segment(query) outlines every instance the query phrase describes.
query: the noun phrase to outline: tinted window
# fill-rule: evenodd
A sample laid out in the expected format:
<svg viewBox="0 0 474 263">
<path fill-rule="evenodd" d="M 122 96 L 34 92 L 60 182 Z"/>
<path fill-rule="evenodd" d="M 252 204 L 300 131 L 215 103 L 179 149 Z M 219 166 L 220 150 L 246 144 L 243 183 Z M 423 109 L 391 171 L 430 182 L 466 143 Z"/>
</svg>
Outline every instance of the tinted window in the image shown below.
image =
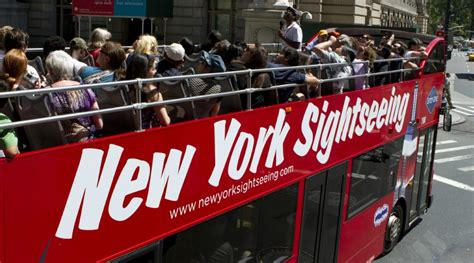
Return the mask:
<svg viewBox="0 0 474 263">
<path fill-rule="evenodd" d="M 424 69 L 424 74 L 430 74 L 440 72 L 444 72 L 445 68 L 444 55 L 444 49 L 442 43 L 439 43 L 433 50 L 429 56 L 426 62 Z"/>
<path fill-rule="evenodd" d="M 386 145 L 367 152 L 353 159 L 350 188 L 350 193 L 348 213 L 349 218 L 361 211 L 368 206 L 394 189 L 396 181 L 396 176 L 398 171 L 400 158 L 403 142 L 403 137 Z"/>
<path fill-rule="evenodd" d="M 295 184 L 246 205 L 181 232 L 164 240 L 163 247 L 164 262 L 247 262 L 272 262 L 276 260 L 283 260 L 291 256 L 295 222 L 297 195 L 297 185 Z"/>
</svg>

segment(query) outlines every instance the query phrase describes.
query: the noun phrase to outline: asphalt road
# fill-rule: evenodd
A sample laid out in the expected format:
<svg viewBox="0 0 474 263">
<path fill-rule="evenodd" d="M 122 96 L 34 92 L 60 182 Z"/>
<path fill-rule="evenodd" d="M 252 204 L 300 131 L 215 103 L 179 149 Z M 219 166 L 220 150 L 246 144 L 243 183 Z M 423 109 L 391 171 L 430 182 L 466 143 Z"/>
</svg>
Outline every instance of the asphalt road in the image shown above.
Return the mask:
<svg viewBox="0 0 474 263">
<path fill-rule="evenodd" d="M 435 158 L 435 176 L 432 191 L 434 195 L 434 202 L 428 213 L 423 216 L 416 226 L 409 231 L 391 253 L 377 260 L 378 263 L 398 262 L 402 263 L 415 262 L 444 262 L 455 263 L 474 262 L 474 75 L 474 62 L 466 62 L 466 54 L 455 51 L 452 58 L 448 63 L 448 71 L 455 74 L 453 96 L 453 100 L 456 107 L 467 121 L 452 127 L 452 132 L 445 132 L 440 128 L 438 134 Z M 465 76 L 471 76 L 472 80 Z"/>
</svg>

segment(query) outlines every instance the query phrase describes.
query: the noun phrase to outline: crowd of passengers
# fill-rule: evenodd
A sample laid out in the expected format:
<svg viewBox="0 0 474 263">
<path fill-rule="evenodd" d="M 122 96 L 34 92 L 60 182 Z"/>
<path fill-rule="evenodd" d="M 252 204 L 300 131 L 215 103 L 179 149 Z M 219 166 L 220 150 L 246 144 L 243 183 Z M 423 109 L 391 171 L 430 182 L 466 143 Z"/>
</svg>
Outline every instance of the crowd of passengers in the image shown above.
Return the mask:
<svg viewBox="0 0 474 263">
<path fill-rule="evenodd" d="M 251 88 L 264 89 L 273 85 L 292 84 L 307 84 L 271 91 L 252 93 L 251 105 L 247 105 L 246 97 L 242 97 L 243 108 L 253 108 L 353 90 L 363 89 L 400 81 L 403 73 L 394 73 L 375 76 L 341 80 L 320 84 L 320 79 L 337 78 L 407 68 L 417 69 L 416 60 L 402 60 L 387 62 L 376 62 L 376 60 L 392 58 L 427 57 L 420 39 L 412 39 L 407 43 L 396 40 L 394 35 L 383 36 L 378 44 L 370 35 L 354 37 L 321 29 L 315 38 L 304 44 L 298 20 L 301 13 L 290 6 L 285 13 L 284 22 L 278 34 L 284 45 L 273 57 L 260 43 L 248 44 L 241 42 L 230 43 L 217 31 L 211 31 L 207 43 L 195 44 L 186 37 L 177 43 L 173 43 L 160 50 L 155 36 L 141 35 L 127 51 L 118 43 L 111 41 L 112 35 L 106 29 L 97 28 L 92 31 L 88 42 L 78 37 L 72 39 L 68 45 L 62 37 L 52 36 L 44 42 L 43 55 L 31 60 L 27 59 L 28 34 L 18 28 L 4 26 L 0 28 L 0 92 L 17 90 L 60 87 L 167 76 L 178 76 L 184 74 L 221 72 L 254 69 L 275 68 L 311 64 L 336 63 L 321 70 L 305 70 L 285 69 L 251 75 Z M 93 89 L 81 89 L 62 92 L 52 92 L 49 97 L 50 108 L 59 115 L 100 109 L 99 99 Z M 99 137 L 105 124 L 100 115 L 60 121 L 68 143 L 79 142 Z M 12 157 L 21 151 L 28 150 L 27 140 L 19 129 L 0 129 L 0 148 L 7 157 Z M 165 126 L 172 124 L 166 106 L 157 106 L 142 110 L 142 128 Z M 221 93 L 221 86 L 212 78 L 193 77 L 188 79 L 189 95 L 194 96 Z M 203 118 L 219 114 L 222 97 L 195 101 L 195 118 Z M 159 83 L 148 83 L 141 88 L 143 101 L 158 102 L 164 99 L 159 88 Z M 15 114 L 14 99 L 0 99 L 0 109 L 13 108 L 11 116 L 0 112 L 0 123 L 4 124 L 20 118 Z M 237 75 L 234 89 L 248 89 L 247 75 Z M 129 87 L 131 103 L 135 102 L 137 86 Z"/>
</svg>

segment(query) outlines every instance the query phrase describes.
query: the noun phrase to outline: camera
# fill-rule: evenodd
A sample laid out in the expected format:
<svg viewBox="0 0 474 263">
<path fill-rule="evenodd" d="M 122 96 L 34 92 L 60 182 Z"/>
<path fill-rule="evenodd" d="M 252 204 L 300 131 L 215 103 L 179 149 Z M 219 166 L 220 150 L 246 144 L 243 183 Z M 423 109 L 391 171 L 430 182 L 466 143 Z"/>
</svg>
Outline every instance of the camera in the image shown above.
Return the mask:
<svg viewBox="0 0 474 263">
<path fill-rule="evenodd" d="M 24 79 L 28 82 L 34 86 L 35 86 L 39 79 L 39 78 L 28 72 L 24 75 Z"/>
</svg>

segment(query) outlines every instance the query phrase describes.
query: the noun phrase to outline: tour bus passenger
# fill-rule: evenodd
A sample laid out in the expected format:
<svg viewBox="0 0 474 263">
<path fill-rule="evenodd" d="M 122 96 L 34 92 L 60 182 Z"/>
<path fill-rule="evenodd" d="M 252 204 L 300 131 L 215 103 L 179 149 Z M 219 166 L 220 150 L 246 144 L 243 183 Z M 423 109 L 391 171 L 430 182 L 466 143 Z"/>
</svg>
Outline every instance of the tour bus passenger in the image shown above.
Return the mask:
<svg viewBox="0 0 474 263">
<path fill-rule="evenodd" d="M 276 84 L 278 85 L 289 84 L 306 84 L 314 88 L 318 86 L 320 80 L 310 73 L 305 73 L 292 69 L 288 70 L 284 70 L 274 71 Z M 280 51 L 275 59 L 275 63 L 269 63 L 268 66 L 270 68 L 287 67 L 297 66 L 299 62 L 299 53 L 295 49 L 289 48 L 285 48 Z M 290 88 L 278 89 L 278 98 L 280 103 L 284 103 L 288 101 L 295 88 L 291 87 Z"/>
<path fill-rule="evenodd" d="M 301 27 L 297 22 L 301 15 L 301 11 L 298 10 L 292 7 L 288 7 L 284 14 L 283 19 L 285 22 L 280 22 L 280 29 L 278 32 L 278 37 L 282 39 L 284 46 L 293 48 L 301 51 L 302 40 L 303 36 Z"/>
<path fill-rule="evenodd" d="M 120 44 L 113 42 L 108 41 L 100 49 L 99 56 L 97 57 L 96 64 L 99 67 L 94 67 L 90 66 L 82 68 L 79 73 L 79 75 L 84 83 L 88 84 L 95 83 L 111 82 L 123 79 L 125 75 L 124 63 L 126 56 L 125 52 Z"/>
<path fill-rule="evenodd" d="M 158 47 L 158 42 L 154 36 L 151 36 L 147 34 L 146 34 L 139 36 L 139 37 L 133 44 L 133 48 L 135 48 L 131 50 L 129 49 L 127 53 L 126 63 L 128 68 L 128 66 L 134 54 L 143 54 L 153 56 L 155 57 L 155 61 L 158 61 L 159 52 Z"/>
<path fill-rule="evenodd" d="M 89 50 L 94 60 L 94 64 L 95 62 L 97 66 L 97 60 L 99 56 L 101 49 L 101 48 L 105 43 L 111 39 L 112 35 L 107 29 L 101 28 L 95 28 L 91 33 L 89 41 Z"/>
<path fill-rule="evenodd" d="M 78 90 L 73 90 L 62 92 L 55 92 L 51 94 L 51 104 L 56 113 L 60 115 L 95 110 L 99 109 L 95 94 L 89 89 L 82 89 Z M 80 85 L 79 82 L 73 80 L 74 74 L 72 59 L 69 54 L 63 51 L 52 51 L 46 59 L 46 69 L 49 77 L 52 83 L 51 88 L 70 86 Z M 83 141 L 94 138 L 97 131 L 103 129 L 103 122 L 100 115 L 96 115 L 89 117 L 81 117 L 76 119 L 62 120 L 61 123 L 63 127 L 66 139 L 70 143 Z"/>
<path fill-rule="evenodd" d="M 19 28 L 13 28 L 12 30 L 7 32 L 4 39 L 5 53 L 7 53 L 13 49 L 21 49 L 25 54 L 28 47 L 29 36 Z M 42 86 L 42 81 L 39 74 L 35 68 L 27 64 L 27 69 L 28 77 L 31 76 L 30 80 L 35 82 L 30 87 L 39 88 Z M 3 64 L 0 60 L 0 72 L 4 71 L 3 70 Z"/>
<path fill-rule="evenodd" d="M 198 45 L 196 51 L 204 51 L 209 52 L 213 47 L 214 49 L 215 44 L 220 41 L 223 40 L 222 34 L 217 30 L 213 30 L 209 33 L 208 38 L 208 42 L 203 44 Z"/>
<path fill-rule="evenodd" d="M 363 75 L 368 73 L 369 71 L 369 52 L 365 49 L 358 49 L 358 52 L 356 58 L 353 62 L 354 75 Z M 363 76 L 359 77 L 354 80 L 355 84 L 355 90 L 357 90 L 364 89 L 368 87 L 367 78 L 366 76 Z"/>
<path fill-rule="evenodd" d="M 165 47 L 164 52 L 164 59 L 157 63 L 157 73 L 163 76 L 176 76 L 183 75 L 179 69 L 184 62 L 185 54 L 185 50 L 181 44 L 176 43 L 172 43 L 172 44 Z"/>
<path fill-rule="evenodd" d="M 44 60 L 51 52 L 58 50 L 63 50 L 63 52 L 66 48 L 67 44 L 63 37 L 59 36 L 52 36 L 48 38 L 47 38 L 43 44 L 43 56 Z"/>
<path fill-rule="evenodd" d="M 244 51 L 240 59 L 240 60 L 244 67 L 243 69 L 262 69 L 267 67 L 268 53 L 266 49 L 258 43 L 254 44 L 249 44 Z M 251 102 L 252 103 L 251 108 L 256 108 L 268 105 L 276 104 L 277 100 L 276 91 L 270 91 L 264 92 L 259 91 L 252 93 Z M 262 72 L 264 73 L 260 73 L 252 74 L 251 83 L 251 88 L 262 89 L 267 88 L 272 86 L 270 74 L 272 73 Z M 246 94 L 241 96 L 243 105 L 247 108 L 247 98 Z M 246 78 L 238 85 L 241 85 L 240 89 L 244 89 L 247 87 Z"/>
<path fill-rule="evenodd" d="M 7 52 L 3 60 L 3 73 L 0 73 L 0 78 L 4 80 L 8 85 L 8 90 L 12 91 L 20 89 L 25 89 L 34 85 L 28 81 L 31 79 L 24 78 L 27 73 L 27 66 L 28 61 L 26 55 L 23 50 L 17 49 L 12 49 Z M 36 80 L 30 76 L 32 81 Z"/>
<path fill-rule="evenodd" d="M 186 56 L 190 56 L 194 53 L 195 49 L 195 47 L 193 41 L 186 37 L 183 37 L 179 42 L 183 47 L 185 51 Z"/>
<path fill-rule="evenodd" d="M 14 28 L 10 26 L 5 25 L 7 26 L 0 27 L 0 61 L 2 60 L 6 53 L 5 50 L 4 39 L 7 32 L 12 30 Z M 1 64 L 0 67 L 1 69 Z"/>
<path fill-rule="evenodd" d="M 0 149 L 6 157 L 11 158 L 18 154 L 19 154 L 18 143 L 18 138 L 14 130 L 15 129 L 0 129 Z M 0 124 L 6 124 L 12 121 L 4 114 L 0 111 Z M 9 85 L 5 81 L 1 80 L 0 83 L 0 92 L 4 92 L 9 90 Z M 4 107 L 9 99 L 6 98 L 0 98 L 0 109 Z"/>
<path fill-rule="evenodd" d="M 342 34 L 337 38 L 333 35 L 330 36 L 328 41 L 320 43 L 313 48 L 313 51 L 320 57 L 323 64 L 328 63 L 352 63 L 351 59 L 355 59 L 355 52 L 352 47 L 353 43 L 349 36 Z M 328 77 L 333 78 L 341 78 L 351 76 L 353 73 L 353 68 L 349 65 L 337 65 L 333 66 L 329 66 L 330 73 Z M 352 89 L 349 84 L 349 80 L 344 80 L 334 81 L 332 87 L 333 88 L 332 93 L 335 94 Z"/>
<path fill-rule="evenodd" d="M 317 36 L 304 47 L 305 50 L 311 53 L 311 57 L 313 61 L 313 63 L 319 63 L 320 58 L 311 50 L 318 44 L 324 42 L 328 40 L 328 31 L 323 29 L 318 32 Z"/>
<path fill-rule="evenodd" d="M 225 65 L 221 57 L 215 54 L 210 54 L 206 51 L 202 51 L 199 59 L 199 63 L 196 69 L 197 73 L 201 74 L 205 73 L 218 72 L 222 72 L 226 71 Z M 221 92 L 221 86 L 215 83 L 212 79 L 208 78 L 189 78 L 189 85 L 190 95 L 193 96 L 217 94 Z M 205 99 L 199 100 L 194 102 L 195 106 L 195 113 L 197 119 L 214 116 L 218 114 L 220 107 L 220 102 L 223 98 L 213 98 L 209 99 Z"/>
<path fill-rule="evenodd" d="M 127 69 L 126 80 L 133 80 L 139 78 L 144 79 L 149 78 L 153 78 L 156 72 L 156 59 L 154 56 L 146 54 L 134 54 L 129 62 Z M 142 128 L 144 129 L 161 126 L 166 126 L 170 124 L 170 118 L 167 113 L 165 106 L 154 106 L 156 107 L 142 109 Z M 146 83 L 142 89 L 142 98 L 146 99 L 147 102 L 154 102 L 163 101 L 163 98 L 156 85 L 152 83 Z M 132 102 L 135 102 L 137 87 L 134 86 L 129 88 L 131 93 Z"/>
<path fill-rule="evenodd" d="M 95 63 L 93 58 L 91 54 L 89 53 L 87 44 L 85 40 L 79 37 L 76 37 L 71 40 L 69 44 L 71 54 L 72 58 L 79 62 L 83 63 L 87 66 L 95 66 Z"/>
</svg>

